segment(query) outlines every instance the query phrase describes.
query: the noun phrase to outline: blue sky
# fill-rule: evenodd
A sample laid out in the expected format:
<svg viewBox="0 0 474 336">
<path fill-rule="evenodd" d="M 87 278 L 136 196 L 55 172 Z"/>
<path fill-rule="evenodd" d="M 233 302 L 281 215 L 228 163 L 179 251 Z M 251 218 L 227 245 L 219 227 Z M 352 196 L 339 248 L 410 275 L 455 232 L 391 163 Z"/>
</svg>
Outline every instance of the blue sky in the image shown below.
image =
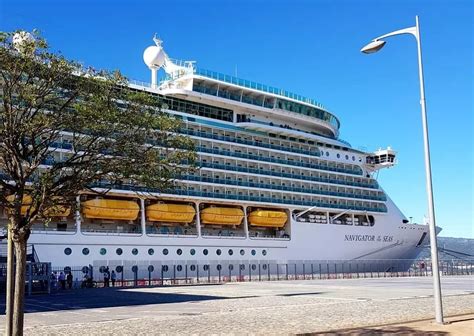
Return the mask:
<svg viewBox="0 0 474 336">
<path fill-rule="evenodd" d="M 420 223 L 427 212 L 419 96 L 419 88 L 415 40 L 408 35 L 391 38 L 381 52 L 374 55 L 362 55 L 359 49 L 372 38 L 394 30 L 414 25 L 415 15 L 420 15 L 425 71 L 426 94 L 430 131 L 437 224 L 443 228 L 442 236 L 473 237 L 473 141 L 473 2 L 468 0 L 382 1 L 369 0 L 353 1 L 209 1 L 75 1 L 24 1 L 0 0 L 0 31 L 39 28 L 55 50 L 59 50 L 66 56 L 97 68 L 119 69 L 130 78 L 149 81 L 149 73 L 142 60 L 142 51 L 152 43 L 152 37 L 155 32 L 164 40 L 165 49 L 172 58 L 197 61 L 200 67 L 230 74 L 274 86 L 317 99 L 341 119 L 341 138 L 348 140 L 356 148 L 371 150 L 390 145 L 398 151 L 398 164 L 395 168 L 380 171 L 379 181 L 405 214 Z"/>
</svg>

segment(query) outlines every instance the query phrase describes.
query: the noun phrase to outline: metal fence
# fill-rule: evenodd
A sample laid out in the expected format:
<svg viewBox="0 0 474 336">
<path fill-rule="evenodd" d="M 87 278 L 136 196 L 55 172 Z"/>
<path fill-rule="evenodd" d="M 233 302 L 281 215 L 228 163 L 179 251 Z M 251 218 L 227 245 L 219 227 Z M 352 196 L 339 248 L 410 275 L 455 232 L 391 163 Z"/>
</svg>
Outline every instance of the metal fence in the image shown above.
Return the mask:
<svg viewBox="0 0 474 336">
<path fill-rule="evenodd" d="M 54 268 L 51 270 L 58 276 L 62 273 L 71 272 L 73 280 L 71 288 L 89 287 L 85 283 L 85 276 L 92 277 L 92 287 L 131 287 L 160 286 L 190 284 L 217 284 L 229 282 L 300 280 L 353 279 L 360 278 L 410 277 L 415 276 L 432 276 L 432 266 L 430 260 L 385 260 L 335 261 L 327 260 L 325 261 L 302 261 L 286 263 L 273 262 L 263 263 L 241 262 L 242 263 L 174 264 L 165 263 L 141 264 L 125 263 L 118 265 L 92 265 L 80 267 Z M 453 260 L 441 260 L 439 264 L 440 271 L 443 276 L 458 275 L 474 275 L 474 260 Z M 52 280 L 52 290 L 59 290 L 63 288 L 58 280 Z M 112 282 L 112 270 L 116 274 Z"/>
<path fill-rule="evenodd" d="M 173 264 L 164 262 L 144 263 L 123 262 L 119 264 L 110 262 L 104 265 L 97 264 L 84 266 L 70 267 L 51 267 L 51 263 L 40 263 L 28 262 L 27 267 L 26 290 L 28 294 L 44 293 L 93 287 L 138 287 L 180 285 L 187 284 L 218 284 L 230 282 L 302 280 L 319 280 L 342 279 L 432 276 L 431 260 L 326 260 L 324 261 L 298 261 L 283 263 L 277 261 L 261 263 L 251 262 L 205 263 Z M 462 275 L 474 275 L 474 259 L 442 259 L 439 264 L 441 276 Z M 5 292 L 6 264 L 0 264 L 0 291 Z"/>
</svg>

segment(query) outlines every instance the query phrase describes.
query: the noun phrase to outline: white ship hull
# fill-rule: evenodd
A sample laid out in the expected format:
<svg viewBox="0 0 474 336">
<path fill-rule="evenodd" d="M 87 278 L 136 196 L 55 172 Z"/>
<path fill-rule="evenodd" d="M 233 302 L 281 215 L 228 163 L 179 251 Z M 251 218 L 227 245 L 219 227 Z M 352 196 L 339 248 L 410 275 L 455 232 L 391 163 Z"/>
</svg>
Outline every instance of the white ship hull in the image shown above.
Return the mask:
<svg viewBox="0 0 474 336">
<path fill-rule="evenodd" d="M 405 268 L 421 252 L 422 246 L 428 242 L 428 225 L 402 224 L 403 217 L 391 200 L 387 200 L 388 213 L 375 216 L 376 226 L 361 226 L 303 223 L 291 220 L 291 235 L 288 239 L 237 237 L 193 237 L 138 234 L 76 233 L 49 232 L 45 233 L 32 233 L 29 242 L 34 245 L 36 253 L 40 261 L 51 262 L 54 267 L 112 266 L 123 265 L 127 266 L 140 265 L 143 271 L 149 265 L 161 266 L 184 265 L 226 265 L 233 264 L 235 270 L 241 265 L 260 264 L 318 262 L 331 262 L 340 261 L 360 263 L 365 260 L 375 263 L 381 261 L 398 260 L 392 264 L 398 268 L 404 261 Z M 120 257 L 116 253 L 117 248 L 123 249 L 123 253 Z M 81 253 L 85 247 L 89 250 L 88 256 Z M 63 252 L 68 248 L 72 249 L 69 256 Z M 101 256 L 100 249 L 105 249 L 106 253 Z M 148 253 L 148 249 L 153 249 L 153 256 Z M 132 253 L 133 248 L 138 250 L 136 255 Z M 191 249 L 195 250 L 195 254 L 191 256 Z M 168 250 L 168 255 L 163 253 L 164 249 Z M 221 254 L 217 256 L 217 250 L 221 250 Z M 202 252 L 208 250 L 207 256 Z M 182 252 L 179 256 L 178 249 Z"/>
</svg>

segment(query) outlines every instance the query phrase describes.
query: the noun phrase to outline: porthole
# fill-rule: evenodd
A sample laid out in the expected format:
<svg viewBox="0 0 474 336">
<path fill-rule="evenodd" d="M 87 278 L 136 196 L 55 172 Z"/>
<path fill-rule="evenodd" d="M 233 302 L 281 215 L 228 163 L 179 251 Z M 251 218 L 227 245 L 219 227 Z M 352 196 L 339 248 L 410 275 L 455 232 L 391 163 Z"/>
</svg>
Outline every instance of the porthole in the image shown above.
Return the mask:
<svg viewBox="0 0 474 336">
<path fill-rule="evenodd" d="M 257 267 L 255 266 L 257 265 L 253 264 L 251 265 L 251 269 L 255 271 Z"/>
<path fill-rule="evenodd" d="M 163 249 L 162 253 L 163 251 L 163 255 L 168 255 L 169 252 L 168 249 L 164 248 L 166 249 Z"/>
<path fill-rule="evenodd" d="M 349 156 L 347 155 L 345 155 L 345 159 L 348 160 L 349 158 Z"/>
<path fill-rule="evenodd" d="M 329 156 L 329 152 L 327 150 L 326 152 L 326 156 Z"/>
<path fill-rule="evenodd" d="M 245 265 L 241 264 L 240 266 L 240 270 L 245 270 Z"/>
<path fill-rule="evenodd" d="M 103 255 L 104 255 L 108 252 L 107 251 L 105 248 L 101 248 L 100 250 L 100 254 Z"/>
<path fill-rule="evenodd" d="M 162 270 L 163 272 L 167 272 L 169 269 L 170 268 L 166 265 L 162 265 Z"/>
<path fill-rule="evenodd" d="M 263 264 L 262 267 L 263 270 L 266 270 L 267 268 L 267 264 Z"/>
<path fill-rule="evenodd" d="M 234 268 L 232 264 L 231 263 L 228 267 L 231 272 Z"/>
<path fill-rule="evenodd" d="M 132 267 L 132 272 L 137 273 L 138 271 L 138 267 L 139 266 L 135 265 L 133 266 Z"/>
<path fill-rule="evenodd" d="M 208 250 L 206 249 L 204 249 L 203 252 L 204 255 L 208 255 Z"/>
<path fill-rule="evenodd" d="M 355 161 L 355 156 L 352 156 L 352 160 Z"/>
<path fill-rule="evenodd" d="M 118 273 L 122 273 L 123 269 L 123 266 L 120 265 L 116 267 L 116 272 Z"/>
<path fill-rule="evenodd" d="M 123 252 L 122 248 L 117 248 L 116 251 L 117 256 L 118 255 L 122 255 L 123 253 Z"/>
<path fill-rule="evenodd" d="M 340 154 L 338 152 L 337 157 L 338 158 L 340 158 Z"/>
<path fill-rule="evenodd" d="M 178 265 L 177 267 L 177 271 L 180 272 L 182 271 L 182 265 Z"/>
<path fill-rule="evenodd" d="M 222 265 L 218 264 L 216 268 L 217 268 L 218 271 L 221 271 L 222 269 Z"/>
<path fill-rule="evenodd" d="M 243 249 L 240 250 L 240 255 L 243 255 L 241 256 L 245 255 L 245 250 Z"/>
<path fill-rule="evenodd" d="M 67 273 L 72 271 L 71 267 L 70 266 L 66 266 L 65 268 L 64 266 L 64 272 L 66 272 Z"/>
<path fill-rule="evenodd" d="M 139 254 L 138 253 L 138 249 L 137 248 L 133 248 L 132 250 L 132 254 L 135 255 Z"/>
<path fill-rule="evenodd" d="M 209 264 L 208 266 L 207 264 L 203 266 L 204 271 L 208 271 L 209 269 Z"/>
<path fill-rule="evenodd" d="M 148 269 L 148 273 L 149 271 L 150 273 L 154 271 L 154 266 L 153 265 L 149 265 L 147 269 Z"/>
<path fill-rule="evenodd" d="M 255 256 L 256 254 L 256 250 L 252 250 L 251 252 L 252 256 Z"/>
<path fill-rule="evenodd" d="M 190 268 L 190 270 L 194 272 L 196 269 L 196 265 L 191 265 Z"/>
<path fill-rule="evenodd" d="M 195 255 L 196 252 L 195 249 L 191 249 L 190 252 L 191 255 Z"/>
<path fill-rule="evenodd" d="M 182 249 L 178 249 L 177 252 L 178 255 L 182 255 Z"/>
<path fill-rule="evenodd" d="M 219 249 L 217 249 L 216 252 L 217 255 L 221 255 L 222 251 Z"/>
<path fill-rule="evenodd" d="M 266 250 L 262 250 L 262 255 L 265 256 L 267 255 L 267 251 Z"/>
<path fill-rule="evenodd" d="M 83 248 L 82 251 L 83 256 L 84 255 L 88 255 L 90 251 L 89 250 L 88 248 Z"/>
<path fill-rule="evenodd" d="M 229 248 L 228 253 L 230 256 L 233 255 L 233 251 L 234 250 L 230 249 Z"/>
<path fill-rule="evenodd" d="M 71 255 L 72 251 L 72 249 L 68 247 L 69 248 L 65 248 L 64 251 L 64 253 L 67 255 Z"/>
<path fill-rule="evenodd" d="M 148 250 L 148 254 L 151 255 L 155 254 L 154 253 L 154 249 L 153 248 L 149 248 Z"/>
</svg>

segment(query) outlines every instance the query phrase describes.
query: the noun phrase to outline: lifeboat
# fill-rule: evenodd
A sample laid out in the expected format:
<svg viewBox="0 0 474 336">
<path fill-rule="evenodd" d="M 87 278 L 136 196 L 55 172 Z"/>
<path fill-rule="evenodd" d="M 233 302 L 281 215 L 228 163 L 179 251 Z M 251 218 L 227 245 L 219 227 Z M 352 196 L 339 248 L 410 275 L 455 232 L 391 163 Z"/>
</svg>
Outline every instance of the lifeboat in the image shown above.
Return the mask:
<svg viewBox="0 0 474 336">
<path fill-rule="evenodd" d="M 209 207 L 202 210 L 200 216 L 202 224 L 215 225 L 227 225 L 236 226 L 240 225 L 244 217 L 244 213 L 242 209 L 237 208 L 223 207 Z"/>
<path fill-rule="evenodd" d="M 109 199 L 92 199 L 81 203 L 82 211 L 85 218 L 92 219 L 126 220 L 136 220 L 138 216 L 140 210 L 139 206 L 136 202 L 132 201 Z"/>
<path fill-rule="evenodd" d="M 66 217 L 70 215 L 71 210 L 70 206 L 62 205 L 58 204 L 47 209 L 43 212 L 44 217 Z M 24 195 L 22 201 L 21 211 L 21 215 L 26 215 L 29 210 L 31 207 L 32 201 L 32 197 L 29 195 Z M 7 197 L 7 201 L 12 202 L 14 201 L 14 197 L 15 196 L 11 195 Z"/>
<path fill-rule="evenodd" d="M 179 223 L 187 224 L 191 223 L 194 219 L 196 212 L 195 208 L 193 206 L 185 204 L 158 203 L 157 204 L 153 204 L 146 207 L 146 212 L 147 220 L 152 221 Z"/>
<path fill-rule="evenodd" d="M 251 226 L 271 227 L 276 228 L 280 228 L 284 227 L 287 221 L 288 217 L 287 213 L 283 211 L 267 210 L 260 210 L 260 209 L 251 212 L 249 216 L 249 222 Z"/>
</svg>

